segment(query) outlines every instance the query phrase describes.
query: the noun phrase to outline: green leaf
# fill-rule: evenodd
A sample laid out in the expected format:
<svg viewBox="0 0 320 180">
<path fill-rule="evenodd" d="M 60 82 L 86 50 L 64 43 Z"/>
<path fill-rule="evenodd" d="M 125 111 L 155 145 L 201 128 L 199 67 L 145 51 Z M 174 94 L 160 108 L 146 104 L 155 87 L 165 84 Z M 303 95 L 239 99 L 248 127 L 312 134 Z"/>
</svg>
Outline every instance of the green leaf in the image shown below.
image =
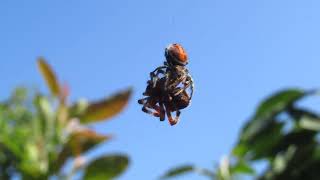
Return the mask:
<svg viewBox="0 0 320 180">
<path fill-rule="evenodd" d="M 26 88 L 22 87 L 17 87 L 11 95 L 10 100 L 11 103 L 14 104 L 23 104 L 23 102 L 25 102 L 28 96 L 28 90 Z"/>
<path fill-rule="evenodd" d="M 237 144 L 234 148 L 233 147 L 232 154 L 237 157 L 242 157 L 250 150 L 248 146 L 249 145 L 247 145 L 243 143 L 241 143 Z"/>
<path fill-rule="evenodd" d="M 281 138 L 273 148 L 272 150 L 272 154 L 275 155 L 279 153 L 287 150 L 290 146 L 294 145 L 298 147 L 303 147 L 312 144 L 314 140 L 314 136 L 316 135 L 316 132 L 307 130 L 296 130 L 298 131 L 294 131 L 290 132 Z"/>
<path fill-rule="evenodd" d="M 97 102 L 93 102 L 88 104 L 88 106 L 85 111 L 79 118 L 80 118 L 80 122 L 85 123 L 90 123 L 100 121 L 111 118 L 121 112 L 127 104 L 132 92 L 131 88 L 126 90 L 118 93 L 110 97 Z"/>
<path fill-rule="evenodd" d="M 295 89 L 290 89 L 282 91 L 281 91 L 269 97 L 260 104 L 257 109 L 255 114 L 251 120 L 246 124 L 242 131 L 241 139 L 245 141 L 249 140 L 258 133 L 268 126 L 269 123 L 273 120 L 275 116 L 282 112 L 283 112 L 290 106 L 298 100 L 308 94 L 308 93 L 305 92 L 301 90 Z"/>
<path fill-rule="evenodd" d="M 320 119 L 319 115 L 313 112 L 303 109 L 295 107 L 291 107 L 288 112 L 293 117 L 296 122 L 298 122 L 298 126 L 301 128 L 309 130 L 318 131 L 320 130 Z"/>
<path fill-rule="evenodd" d="M 54 113 L 48 98 L 39 94 L 34 98 L 34 105 L 36 109 L 37 113 L 37 120 L 34 120 L 32 121 L 33 125 L 33 132 L 36 134 L 40 135 L 45 135 L 45 137 L 49 139 L 53 136 L 54 132 L 55 125 L 54 124 Z"/>
<path fill-rule="evenodd" d="M 166 179 L 181 175 L 183 175 L 187 173 L 195 171 L 195 167 L 192 165 L 184 165 L 177 167 L 170 170 L 161 177 L 161 179 Z"/>
<path fill-rule="evenodd" d="M 316 162 L 312 155 L 314 152 L 317 145 L 315 142 L 308 142 L 304 144 L 296 146 L 291 144 L 284 152 L 278 153 L 272 161 L 271 167 L 262 175 L 260 179 L 280 180 L 285 179 L 292 179 L 296 180 L 303 179 L 319 179 L 311 177 L 315 175 L 319 178 L 319 163 Z M 309 167 L 313 167 L 310 170 Z"/>
<path fill-rule="evenodd" d="M 127 168 L 128 167 L 129 161 L 128 157 L 123 155 L 110 155 L 102 157 L 101 157 L 92 161 L 86 168 L 84 174 L 84 179 L 87 180 L 107 180 L 112 179 L 118 176 L 124 172 Z"/>
<path fill-rule="evenodd" d="M 272 123 L 262 131 L 250 142 L 250 146 L 253 150 L 253 154 L 252 159 L 255 160 L 270 157 L 268 156 L 273 156 L 272 152 L 273 148 L 277 145 L 279 141 L 281 141 L 283 136 L 282 129 L 284 125 L 284 123 L 280 123 L 275 121 L 272 121 Z"/>
<path fill-rule="evenodd" d="M 255 173 L 254 169 L 249 166 L 248 164 L 243 161 L 238 161 L 240 162 L 236 162 L 238 163 L 232 167 L 231 167 L 230 171 L 232 175 L 235 174 L 239 173 L 244 174 L 248 174 L 253 175 Z"/>
<path fill-rule="evenodd" d="M 87 129 L 75 132 L 70 136 L 69 140 L 65 145 L 60 153 L 59 153 L 57 162 L 55 164 L 55 169 L 59 169 L 63 166 L 67 159 L 71 157 L 78 156 L 83 153 L 85 153 L 103 142 L 107 141 L 107 140 L 111 139 L 111 136 L 104 135 L 98 134 L 94 131 Z"/>
<path fill-rule="evenodd" d="M 53 95 L 58 96 L 59 96 L 60 92 L 60 86 L 56 78 L 55 74 L 51 68 L 47 63 L 44 58 L 39 58 L 37 62 L 38 63 L 38 67 L 50 90 Z"/>
<path fill-rule="evenodd" d="M 288 164 L 288 163 L 293 157 L 296 150 L 296 147 L 294 146 L 290 146 L 286 152 L 277 154 L 275 157 L 274 161 L 273 162 L 273 169 L 276 173 L 280 173 L 281 172 L 285 169 Z"/>
<path fill-rule="evenodd" d="M 268 157 L 273 155 L 272 153 L 275 146 L 281 141 L 283 136 L 282 129 L 284 125 L 284 123 L 277 122 L 276 120 L 272 120 L 263 130 L 253 136 L 247 141 L 240 141 L 234 148 L 232 153 L 237 157 L 241 158 L 240 159 L 244 158 L 250 160 L 255 160 Z"/>
<path fill-rule="evenodd" d="M 299 126 L 305 129 L 311 130 L 318 131 L 320 130 L 320 119 L 316 118 L 308 117 L 309 116 L 304 116 L 304 118 L 303 116 L 299 122 Z"/>
</svg>

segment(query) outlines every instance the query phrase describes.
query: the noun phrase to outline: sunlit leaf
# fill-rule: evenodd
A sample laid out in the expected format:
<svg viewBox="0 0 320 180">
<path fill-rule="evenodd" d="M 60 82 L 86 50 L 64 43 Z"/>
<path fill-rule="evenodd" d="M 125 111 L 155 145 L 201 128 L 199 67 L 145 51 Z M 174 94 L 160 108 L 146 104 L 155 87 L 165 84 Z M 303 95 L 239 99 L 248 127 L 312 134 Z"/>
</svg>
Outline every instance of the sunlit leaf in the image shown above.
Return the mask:
<svg viewBox="0 0 320 180">
<path fill-rule="evenodd" d="M 237 157 L 242 157 L 250 150 L 248 146 L 247 145 L 243 143 L 241 143 L 237 144 L 234 148 L 233 147 L 232 154 Z"/>
<path fill-rule="evenodd" d="M 111 136 L 104 135 L 98 134 L 94 131 L 88 129 L 84 130 L 78 131 L 72 134 L 70 138 L 69 143 L 73 149 L 74 154 L 79 155 L 80 153 L 84 153 L 99 144 L 111 138 Z"/>
<path fill-rule="evenodd" d="M 299 123 L 300 127 L 304 128 L 305 129 L 311 130 L 318 131 L 320 130 L 320 119 L 313 118 L 305 116 L 303 117 L 302 118 Z"/>
<path fill-rule="evenodd" d="M 112 117 L 120 113 L 127 104 L 131 94 L 132 90 L 128 88 L 128 90 L 120 92 L 110 97 L 97 102 L 95 102 L 89 103 L 87 108 L 84 113 L 80 116 L 80 121 L 83 123 L 90 123 L 104 120 Z"/>
<path fill-rule="evenodd" d="M 112 179 L 118 176 L 124 172 L 127 168 L 129 163 L 129 160 L 127 156 L 121 155 L 110 155 L 102 157 L 101 157 L 95 160 L 94 160 L 89 164 L 85 170 L 84 175 L 84 179 L 87 180 L 107 180 Z"/>
<path fill-rule="evenodd" d="M 231 174 L 238 174 L 236 173 L 245 174 L 249 174 L 251 175 L 255 173 L 254 169 L 248 165 L 248 164 L 243 161 L 239 161 L 237 164 L 232 167 L 231 168 L 230 170 Z"/>
<path fill-rule="evenodd" d="M 69 113 L 68 109 L 69 110 L 67 106 L 63 104 L 60 104 L 58 108 L 56 114 L 57 112 L 57 117 L 59 128 L 60 128 L 64 127 L 66 123 L 68 120 Z"/>
<path fill-rule="evenodd" d="M 183 175 L 187 173 L 192 172 L 196 169 L 195 168 L 193 165 L 184 165 L 182 166 L 181 166 L 174 168 L 170 170 L 161 177 L 161 179 L 165 179 L 170 178 L 177 176 Z"/>
<path fill-rule="evenodd" d="M 291 89 L 287 90 L 281 91 L 271 96 L 262 102 L 257 109 L 255 114 L 251 120 L 246 124 L 242 132 L 241 139 L 243 140 L 247 140 L 249 139 L 257 133 L 258 133 L 268 126 L 269 122 L 273 120 L 274 116 L 278 115 L 279 113 L 284 111 L 296 101 L 308 94 L 308 93 L 305 92 L 301 90 L 295 89 Z"/>
<path fill-rule="evenodd" d="M 39 121 L 33 121 L 34 125 L 34 132 L 37 132 L 37 130 L 40 130 L 41 134 L 46 134 L 50 136 L 54 134 L 54 129 L 53 131 L 54 123 L 54 117 L 53 110 L 50 103 L 48 98 L 39 94 L 35 97 L 34 102 L 34 104 L 36 108 Z"/>
<path fill-rule="evenodd" d="M 78 156 L 83 153 L 85 153 L 103 142 L 107 141 L 107 140 L 111 139 L 111 135 L 104 135 L 98 134 L 94 131 L 87 129 L 84 130 L 75 132 L 70 136 L 69 140 L 65 145 L 60 153 L 59 152 L 57 163 L 56 161 L 55 167 L 56 169 L 60 169 L 64 164 L 67 159 L 71 157 Z"/>
<path fill-rule="evenodd" d="M 233 155 L 234 155 L 240 158 L 244 158 L 252 160 L 255 159 L 265 158 L 273 155 L 272 153 L 275 146 L 281 141 L 283 136 L 282 129 L 284 125 L 284 123 L 276 122 L 278 121 L 273 120 L 261 131 L 257 133 L 248 140 L 246 141 L 241 141 L 237 144 L 233 150 Z"/>
<path fill-rule="evenodd" d="M 68 111 L 71 118 L 75 117 L 78 118 L 82 116 L 86 111 L 87 107 L 88 109 L 89 102 L 85 99 L 81 99 L 77 101 L 77 102 L 70 106 Z"/>
<path fill-rule="evenodd" d="M 38 63 L 38 67 L 50 90 L 53 95 L 58 96 L 59 96 L 60 92 L 60 87 L 57 79 L 56 78 L 55 74 L 49 65 L 43 58 L 39 58 L 37 62 Z"/>
<path fill-rule="evenodd" d="M 295 107 L 293 107 L 288 110 L 289 114 L 293 117 L 296 122 L 298 122 L 299 127 L 310 130 L 319 131 L 320 129 L 320 119 L 319 115 L 315 113 L 308 110 Z"/>
<path fill-rule="evenodd" d="M 274 160 L 273 163 L 273 170 L 278 173 L 283 171 L 286 167 L 289 161 L 290 160 L 291 160 L 296 150 L 296 147 L 294 146 L 290 146 L 286 152 L 279 154 L 276 155 Z"/>
</svg>

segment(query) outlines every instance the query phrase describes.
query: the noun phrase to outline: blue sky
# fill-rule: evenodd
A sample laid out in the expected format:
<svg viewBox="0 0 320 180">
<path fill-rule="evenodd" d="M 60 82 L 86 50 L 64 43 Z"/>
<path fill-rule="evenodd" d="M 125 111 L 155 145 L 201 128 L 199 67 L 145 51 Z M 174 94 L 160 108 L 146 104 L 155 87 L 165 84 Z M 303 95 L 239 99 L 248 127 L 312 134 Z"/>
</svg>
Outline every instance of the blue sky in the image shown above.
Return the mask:
<svg viewBox="0 0 320 180">
<path fill-rule="evenodd" d="M 6 98 L 16 85 L 38 86 L 42 91 L 47 91 L 36 67 L 36 57 L 44 56 L 55 69 L 62 82 L 68 82 L 71 87 L 71 100 L 83 97 L 94 100 L 130 86 L 134 87 L 134 94 L 126 110 L 112 120 L 93 126 L 101 133 L 111 133 L 116 136 L 114 140 L 103 145 L 96 151 L 91 153 L 91 157 L 106 153 L 122 152 L 130 155 L 132 161 L 128 170 L 118 179 L 155 179 L 169 168 L 179 164 L 192 163 L 212 169 L 221 156 L 229 153 L 243 123 L 250 117 L 259 101 L 274 91 L 288 87 L 314 88 L 320 86 L 320 34 L 320 2 L 315 0 L 298 1 L 294 0 L 243 1 L 229 0 L 222 1 L 208 0 L 191 1 L 179 0 L 146 1 L 141 0 L 79 1 L 74 0 L 66 1 L 25 1 L 1 0 L 0 5 L 0 99 Z M 164 62 L 164 47 L 173 42 L 179 42 L 184 46 L 190 57 L 189 69 L 194 78 L 196 87 L 192 105 L 188 108 L 182 111 L 180 123 L 172 128 L 167 122 L 162 122 L 142 112 L 137 102 L 145 88 L 149 72 Z M 190 175 L 179 179 L 206 179 L 195 175 Z"/>
</svg>

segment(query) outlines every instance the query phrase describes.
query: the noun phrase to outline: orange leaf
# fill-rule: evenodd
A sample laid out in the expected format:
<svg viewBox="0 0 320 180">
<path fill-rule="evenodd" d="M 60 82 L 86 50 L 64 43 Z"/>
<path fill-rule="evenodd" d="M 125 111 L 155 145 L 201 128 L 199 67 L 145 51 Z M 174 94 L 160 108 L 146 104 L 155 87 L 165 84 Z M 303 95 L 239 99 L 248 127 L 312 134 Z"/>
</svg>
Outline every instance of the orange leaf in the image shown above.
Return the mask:
<svg viewBox="0 0 320 180">
<path fill-rule="evenodd" d="M 80 118 L 80 122 L 85 123 L 90 123 L 100 121 L 111 118 L 112 117 L 120 113 L 127 104 L 132 92 L 131 87 L 130 89 L 120 92 L 110 97 L 97 102 L 89 103 L 89 104 L 85 111 Z"/>
<path fill-rule="evenodd" d="M 70 138 L 69 143 L 69 145 L 74 149 L 72 150 L 74 155 L 79 155 L 89 150 L 98 144 L 99 144 L 106 140 L 111 139 L 111 136 L 109 136 L 98 134 L 94 131 L 87 129 L 79 131 L 73 133 Z"/>
<path fill-rule="evenodd" d="M 77 131 L 71 134 L 69 140 L 64 146 L 58 156 L 58 158 L 54 166 L 56 170 L 59 170 L 64 164 L 68 158 L 81 155 L 83 153 L 85 153 L 93 148 L 97 145 L 101 143 L 111 139 L 113 137 L 110 135 L 104 135 L 98 134 L 94 131 L 89 129 L 83 129 L 85 130 Z"/>
<path fill-rule="evenodd" d="M 44 58 L 40 57 L 37 62 L 38 66 L 39 69 L 49 88 L 49 89 L 53 95 L 58 96 L 59 96 L 60 92 L 60 87 L 55 75 L 55 74 L 49 65 L 45 60 Z"/>
</svg>

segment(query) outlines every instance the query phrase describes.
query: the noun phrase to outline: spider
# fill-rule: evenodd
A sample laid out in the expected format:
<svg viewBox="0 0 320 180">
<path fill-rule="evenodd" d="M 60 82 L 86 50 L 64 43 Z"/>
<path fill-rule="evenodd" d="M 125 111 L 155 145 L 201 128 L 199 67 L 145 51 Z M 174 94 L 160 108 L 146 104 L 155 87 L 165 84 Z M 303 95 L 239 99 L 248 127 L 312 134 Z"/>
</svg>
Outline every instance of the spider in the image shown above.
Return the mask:
<svg viewBox="0 0 320 180">
<path fill-rule="evenodd" d="M 182 88 L 178 87 L 173 90 L 165 90 L 166 77 L 162 77 L 162 78 L 158 80 L 156 85 L 154 85 L 152 80 L 149 80 L 148 83 L 147 87 L 143 95 L 148 97 L 146 97 L 138 100 L 138 103 L 143 105 L 142 110 L 146 113 L 151 114 L 156 117 L 160 117 L 160 121 L 164 121 L 165 117 L 165 113 L 167 115 L 170 125 L 174 125 L 178 122 L 180 114 L 180 110 L 185 108 L 189 105 L 190 101 L 190 98 L 187 92 L 184 90 L 180 93 L 176 95 L 175 91 L 180 91 L 181 89 Z M 174 119 L 171 114 L 171 113 L 175 111 L 176 112 L 176 116 Z"/>
<path fill-rule="evenodd" d="M 153 71 L 150 73 L 150 77 L 152 80 L 153 86 L 155 87 L 159 78 L 160 74 L 161 75 L 166 78 L 165 84 L 164 85 L 164 89 L 166 90 L 170 89 L 174 89 L 177 87 L 181 87 L 180 89 L 173 94 L 173 96 L 176 96 L 183 92 L 190 87 L 191 92 L 190 93 L 189 99 L 190 101 L 193 95 L 194 87 L 194 85 L 193 80 L 186 66 L 188 63 L 188 59 L 187 54 L 180 44 L 174 43 L 175 44 L 170 44 L 165 50 L 165 54 L 166 60 L 163 66 L 158 67 Z"/>
</svg>

